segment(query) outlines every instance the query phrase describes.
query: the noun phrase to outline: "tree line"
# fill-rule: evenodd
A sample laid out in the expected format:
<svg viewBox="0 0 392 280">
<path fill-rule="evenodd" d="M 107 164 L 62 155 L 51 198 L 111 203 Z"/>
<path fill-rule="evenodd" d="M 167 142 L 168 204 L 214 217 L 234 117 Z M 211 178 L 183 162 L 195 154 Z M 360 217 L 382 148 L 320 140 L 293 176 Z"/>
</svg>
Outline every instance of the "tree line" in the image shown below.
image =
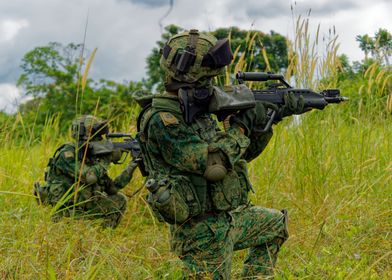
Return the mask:
<svg viewBox="0 0 392 280">
<path fill-rule="evenodd" d="M 63 132 L 67 131 L 71 121 L 78 114 L 91 114 L 95 112 L 100 117 L 117 119 L 134 111 L 134 97 L 146 94 L 163 91 L 163 72 L 159 66 L 160 50 L 168 38 L 185 30 L 177 25 L 169 25 L 146 59 L 147 69 L 147 77 L 139 81 L 119 82 L 103 79 L 96 80 L 89 78 L 87 74 L 89 58 L 93 56 L 93 52 L 85 51 L 82 44 L 70 43 L 66 45 L 54 42 L 33 49 L 25 54 L 20 65 L 22 72 L 16 84 L 23 89 L 25 95 L 31 99 L 18 107 L 18 113 L 23 117 L 25 125 L 34 129 L 37 136 L 43 128 L 56 115 L 60 120 L 60 128 Z M 245 54 L 245 69 L 249 71 L 261 71 L 284 72 L 288 64 L 288 46 L 286 37 L 273 31 L 266 33 L 256 30 L 250 31 L 231 26 L 230 28 L 219 28 L 211 32 L 219 39 L 229 37 L 234 54 L 238 56 Z M 342 68 L 340 72 L 340 79 L 345 81 L 354 80 L 362 77 L 371 64 L 376 62 L 390 70 L 390 58 L 392 54 L 392 35 L 385 29 L 380 29 L 372 36 L 359 34 L 356 38 L 360 48 L 364 51 L 365 57 L 363 61 L 350 63 L 346 55 L 340 55 Z M 3 113 L 0 120 L 7 118 Z"/>
</svg>

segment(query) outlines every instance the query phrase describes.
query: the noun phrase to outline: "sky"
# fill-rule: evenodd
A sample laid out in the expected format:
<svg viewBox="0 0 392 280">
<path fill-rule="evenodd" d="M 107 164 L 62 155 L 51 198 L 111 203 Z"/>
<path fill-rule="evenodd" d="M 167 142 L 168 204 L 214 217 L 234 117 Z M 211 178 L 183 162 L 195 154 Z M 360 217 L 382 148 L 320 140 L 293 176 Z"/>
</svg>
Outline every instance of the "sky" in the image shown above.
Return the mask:
<svg viewBox="0 0 392 280">
<path fill-rule="evenodd" d="M 146 66 L 145 59 L 160 38 L 164 25 L 175 24 L 186 29 L 194 28 L 206 31 L 222 27 L 236 26 L 245 29 L 259 30 L 268 33 L 272 30 L 290 38 L 294 37 L 294 22 L 298 15 L 306 16 L 311 8 L 309 19 L 311 30 L 315 30 L 320 23 L 322 36 L 328 36 L 328 30 L 335 29 L 340 43 L 339 53 L 347 54 L 351 61 L 360 61 L 364 55 L 358 46 L 354 36 L 368 34 L 372 36 L 380 27 L 392 32 L 392 0 L 214 0 L 52 0 L 0 0 L 0 111 L 13 112 L 23 96 L 23 89 L 16 88 L 16 81 L 21 73 L 20 65 L 24 54 L 36 47 L 46 45 L 50 42 L 59 42 L 65 45 L 69 43 L 82 43 L 87 21 L 86 46 L 88 50 L 98 49 L 89 75 L 93 78 L 103 78 L 119 82 L 141 80 L 146 74 Z"/>
</svg>

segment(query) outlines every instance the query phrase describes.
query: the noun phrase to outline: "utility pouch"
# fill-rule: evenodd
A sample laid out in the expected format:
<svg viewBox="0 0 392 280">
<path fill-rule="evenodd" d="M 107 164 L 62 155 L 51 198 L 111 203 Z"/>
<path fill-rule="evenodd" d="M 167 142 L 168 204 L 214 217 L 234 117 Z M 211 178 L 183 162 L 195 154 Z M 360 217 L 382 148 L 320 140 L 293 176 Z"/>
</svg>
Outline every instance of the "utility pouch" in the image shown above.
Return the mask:
<svg viewBox="0 0 392 280">
<path fill-rule="evenodd" d="M 165 198 L 159 197 L 155 200 L 155 205 L 159 212 L 161 214 L 165 221 L 171 224 L 182 223 L 188 219 L 189 215 L 189 207 L 181 196 L 178 192 L 172 189 L 166 189 L 167 195 L 166 193 Z"/>
<path fill-rule="evenodd" d="M 185 222 L 189 217 L 197 215 L 201 213 L 201 209 L 199 201 L 195 193 L 192 185 L 188 178 L 184 176 L 179 175 L 175 176 L 172 176 L 165 178 L 147 180 L 146 187 L 150 192 L 147 200 L 155 214 L 158 212 L 157 218 L 171 224 L 177 224 Z"/>
<path fill-rule="evenodd" d="M 233 170 L 229 170 L 227 174 L 223 180 L 216 182 L 211 184 L 211 196 L 213 203 L 215 209 L 221 211 L 227 211 L 232 210 L 236 208 L 242 204 L 242 200 L 243 192 L 241 184 L 240 178 L 237 173 Z"/>
<path fill-rule="evenodd" d="M 154 215 L 160 223 L 161 222 L 165 222 L 165 221 L 164 217 L 160 214 L 159 210 L 155 207 L 154 198 L 153 194 L 150 192 L 149 192 L 146 197 L 146 200 L 152 210 Z"/>
</svg>

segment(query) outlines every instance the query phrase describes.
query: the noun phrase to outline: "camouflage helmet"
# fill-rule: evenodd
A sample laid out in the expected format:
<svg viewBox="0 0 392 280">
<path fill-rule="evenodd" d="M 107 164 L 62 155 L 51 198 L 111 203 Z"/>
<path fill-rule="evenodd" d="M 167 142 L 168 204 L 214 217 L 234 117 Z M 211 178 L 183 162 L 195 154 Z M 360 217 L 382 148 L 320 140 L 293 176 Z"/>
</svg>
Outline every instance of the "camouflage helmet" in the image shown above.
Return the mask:
<svg viewBox="0 0 392 280">
<path fill-rule="evenodd" d="M 225 66 L 230 64 L 233 56 L 228 39 L 217 40 L 212 34 L 200 33 L 194 29 L 192 30 L 178 34 L 169 39 L 161 51 L 162 55 L 160 60 L 160 64 L 165 73 L 165 85 L 166 89 L 177 89 L 183 86 L 202 82 L 220 74 Z"/>
<path fill-rule="evenodd" d="M 90 115 L 84 115 L 75 119 L 72 123 L 71 129 L 73 138 L 81 140 L 87 140 L 89 137 L 94 138 L 102 138 L 102 134 L 103 135 L 107 134 L 109 129 L 106 120 L 102 120 L 94 116 Z"/>
</svg>

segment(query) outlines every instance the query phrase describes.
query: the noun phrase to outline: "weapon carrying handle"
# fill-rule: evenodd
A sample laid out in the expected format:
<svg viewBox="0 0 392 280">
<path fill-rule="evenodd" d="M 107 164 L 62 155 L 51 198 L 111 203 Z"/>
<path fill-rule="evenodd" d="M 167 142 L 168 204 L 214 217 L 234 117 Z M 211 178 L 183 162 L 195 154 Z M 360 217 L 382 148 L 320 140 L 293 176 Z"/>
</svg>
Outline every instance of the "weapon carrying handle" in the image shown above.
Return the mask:
<svg viewBox="0 0 392 280">
<path fill-rule="evenodd" d="M 277 80 L 281 82 L 282 84 L 288 88 L 292 87 L 285 81 L 284 76 L 280 74 L 276 74 L 268 72 L 239 72 L 236 74 L 236 78 L 241 85 L 244 81 L 259 81 L 263 82 L 271 80 Z"/>
</svg>

